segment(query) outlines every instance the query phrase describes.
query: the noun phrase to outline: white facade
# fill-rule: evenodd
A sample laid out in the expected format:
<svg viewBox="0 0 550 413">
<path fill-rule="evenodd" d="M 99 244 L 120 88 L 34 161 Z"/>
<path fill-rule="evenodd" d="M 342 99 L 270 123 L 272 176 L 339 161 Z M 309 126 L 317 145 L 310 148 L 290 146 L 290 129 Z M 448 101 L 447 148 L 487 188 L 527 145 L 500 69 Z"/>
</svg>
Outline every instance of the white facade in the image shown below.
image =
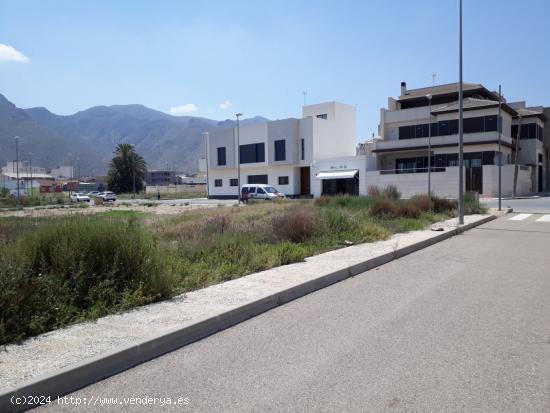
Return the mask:
<svg viewBox="0 0 550 413">
<path fill-rule="evenodd" d="M 396 185 L 403 194 L 409 194 L 415 191 L 427 192 L 427 177 L 428 159 L 431 158 L 431 180 L 433 193 L 443 196 L 450 196 L 448 183 L 454 180 L 452 168 L 458 165 L 458 84 L 452 84 L 409 90 L 402 82 L 401 95 L 398 99 L 388 98 L 388 108 L 380 110 L 379 138 L 374 141 L 370 148 L 377 156 L 377 170 L 382 172 L 367 174 L 368 185 Z M 503 98 L 500 115 L 502 120 L 501 133 L 498 132 L 499 96 L 479 84 L 465 84 L 463 119 L 464 134 L 465 190 L 491 196 L 496 195 L 494 173 L 498 170 L 497 162 L 499 158 L 503 160 L 503 180 L 506 191 L 511 193 L 513 179 L 509 182 L 509 171 L 515 169 L 514 165 L 516 154 L 516 135 L 513 125 L 517 125 L 519 116 L 523 114 L 523 124 L 530 123 L 529 135 L 519 140 L 518 162 L 519 168 L 517 194 L 528 194 L 550 188 L 543 182 L 548 175 L 548 150 L 543 143 L 545 117 L 542 107 L 526 108 L 524 102 L 507 103 Z M 534 129 L 537 137 L 531 137 Z M 499 137 L 501 142 L 499 156 Z"/>
<path fill-rule="evenodd" d="M 206 136 L 208 181 L 208 193 L 210 198 L 236 198 L 238 194 L 238 175 L 237 160 L 240 155 L 240 185 L 251 183 L 266 183 L 275 187 L 286 195 L 293 197 L 314 195 L 313 189 L 316 183 L 312 168 L 318 161 L 329 158 L 351 156 L 355 153 L 356 138 L 355 107 L 337 102 L 329 102 L 303 107 L 303 117 L 299 119 L 292 118 L 248 125 L 211 132 Z M 238 147 L 242 148 L 239 155 L 237 151 Z"/>
</svg>

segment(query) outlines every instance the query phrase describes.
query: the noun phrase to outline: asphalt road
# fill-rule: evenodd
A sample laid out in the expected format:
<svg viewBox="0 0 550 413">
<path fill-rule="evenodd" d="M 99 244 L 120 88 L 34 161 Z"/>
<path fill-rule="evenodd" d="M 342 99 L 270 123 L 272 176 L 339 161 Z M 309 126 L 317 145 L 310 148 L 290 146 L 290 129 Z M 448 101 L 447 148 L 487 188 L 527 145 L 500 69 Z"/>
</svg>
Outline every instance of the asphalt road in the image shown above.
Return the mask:
<svg viewBox="0 0 550 413">
<path fill-rule="evenodd" d="M 550 226 L 550 222 L 536 221 L 541 215 L 528 215 L 512 221 L 512 214 L 440 243 L 277 308 L 229 329 L 69 395 L 78 398 L 104 397 L 155 397 L 188 398 L 188 404 L 170 410 L 212 412 L 304 412 L 308 411 L 347 412 L 410 412 L 550 412 Z M 87 411 L 119 411 L 120 405 L 98 407 L 85 406 Z M 152 407 L 132 406 L 131 411 L 152 411 Z M 55 403 L 45 411 L 59 411 L 60 407 Z M 61 411 L 71 411 L 75 406 L 64 406 Z"/>
<path fill-rule="evenodd" d="M 502 207 L 509 207 L 513 208 L 515 212 L 527 212 L 550 213 L 550 195 L 542 196 L 541 197 L 520 199 L 502 199 Z M 480 201 L 489 207 L 494 208 L 498 208 L 498 199 L 483 199 Z"/>
</svg>

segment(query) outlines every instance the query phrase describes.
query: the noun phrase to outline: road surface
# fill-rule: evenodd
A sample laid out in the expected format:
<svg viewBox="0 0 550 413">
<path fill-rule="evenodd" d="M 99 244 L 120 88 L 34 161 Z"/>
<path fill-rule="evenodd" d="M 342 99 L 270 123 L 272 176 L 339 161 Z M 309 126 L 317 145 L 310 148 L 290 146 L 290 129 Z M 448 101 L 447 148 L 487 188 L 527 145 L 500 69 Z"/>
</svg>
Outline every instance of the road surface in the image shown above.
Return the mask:
<svg viewBox="0 0 550 413">
<path fill-rule="evenodd" d="M 122 405 L 124 397 L 188 398 L 188 404 L 172 408 L 178 411 L 222 412 L 348 412 L 408 411 L 461 412 L 550 412 L 550 215 L 511 214 L 458 236 L 299 299 L 181 349 L 73 393 L 73 398 L 115 398 Z M 87 407 L 87 411 L 119 411 L 120 405 Z M 125 406 L 132 411 L 151 411 L 151 406 Z M 43 411 L 58 411 L 61 407 L 54 403 Z M 60 410 L 69 412 L 74 406 L 66 405 Z"/>
<path fill-rule="evenodd" d="M 534 198 L 514 199 L 502 199 L 502 208 L 509 207 L 514 208 L 514 211 L 527 212 L 550 213 L 550 196 L 546 195 L 548 196 L 543 196 Z M 498 208 L 498 199 L 481 199 L 481 202 L 489 207 L 494 208 Z"/>
</svg>

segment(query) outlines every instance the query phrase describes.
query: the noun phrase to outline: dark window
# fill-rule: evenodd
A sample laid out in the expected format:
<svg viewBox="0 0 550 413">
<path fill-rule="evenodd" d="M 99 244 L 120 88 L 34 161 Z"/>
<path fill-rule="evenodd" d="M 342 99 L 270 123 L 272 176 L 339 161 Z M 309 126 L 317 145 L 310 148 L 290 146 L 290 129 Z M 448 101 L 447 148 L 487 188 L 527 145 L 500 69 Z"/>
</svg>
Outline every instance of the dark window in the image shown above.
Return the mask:
<svg viewBox="0 0 550 413">
<path fill-rule="evenodd" d="M 274 142 L 275 148 L 275 161 L 285 161 L 286 159 L 286 141 L 284 140 L 277 140 Z"/>
<path fill-rule="evenodd" d="M 325 119 L 326 121 L 327 117 L 327 114 L 320 114 L 316 116 L 318 117 L 316 118 Z"/>
<path fill-rule="evenodd" d="M 217 165 L 220 166 L 226 165 L 226 148 L 224 147 L 218 147 L 217 150 Z"/>
<path fill-rule="evenodd" d="M 482 153 L 482 161 L 483 165 L 490 165 L 494 164 L 494 160 L 496 152 L 494 151 L 485 151 L 483 152 Z"/>
<path fill-rule="evenodd" d="M 488 132 L 494 131 L 498 131 L 498 128 L 499 120 L 497 115 L 491 115 L 485 117 L 485 131 Z"/>
<path fill-rule="evenodd" d="M 288 185 L 289 183 L 289 177 L 287 176 L 282 176 L 278 177 L 278 184 L 281 185 Z"/>
<path fill-rule="evenodd" d="M 401 126 L 403 127 L 399 127 L 399 139 L 414 139 L 415 137 L 415 126 Z"/>
<path fill-rule="evenodd" d="M 240 164 L 250 163 L 265 162 L 265 143 L 257 143 L 255 144 L 240 145 Z"/>
<path fill-rule="evenodd" d="M 267 184 L 268 182 L 268 175 L 248 175 L 247 180 L 248 178 L 248 184 Z"/>
<path fill-rule="evenodd" d="M 447 154 L 447 166 L 458 166 L 458 154 L 454 153 L 456 154 Z"/>
<path fill-rule="evenodd" d="M 464 128 L 463 132 L 467 134 L 468 133 L 476 133 L 483 132 L 484 130 L 484 117 L 476 117 L 472 118 L 464 118 L 463 121 L 463 128 Z"/>
<path fill-rule="evenodd" d="M 222 187 L 222 179 L 215 179 L 214 182 L 215 187 Z"/>
<path fill-rule="evenodd" d="M 458 119 L 454 119 L 449 121 L 449 126 L 450 134 L 453 135 L 458 134 L 459 132 L 459 123 Z"/>
<path fill-rule="evenodd" d="M 537 125 L 538 136 L 538 140 L 543 141 L 544 136 L 542 135 L 544 134 L 543 129 L 541 126 Z"/>
<path fill-rule="evenodd" d="M 520 135 L 521 139 L 528 139 L 528 125 L 524 124 L 525 125 L 521 125 L 521 130 Z"/>
<path fill-rule="evenodd" d="M 420 124 L 415 126 L 415 138 L 420 138 L 424 137 L 423 132 L 423 126 L 425 125 Z M 427 133 L 426 136 L 427 138 Z"/>
<path fill-rule="evenodd" d="M 229 180 L 230 186 L 238 186 L 238 180 L 237 178 L 233 178 Z"/>
<path fill-rule="evenodd" d="M 432 123 L 431 126 L 431 135 L 432 137 L 436 136 L 440 136 L 438 134 L 438 123 Z"/>
<path fill-rule="evenodd" d="M 449 121 L 440 121 L 439 120 L 438 125 L 439 136 L 443 136 L 448 135 L 450 134 L 449 123 Z"/>
<path fill-rule="evenodd" d="M 531 139 L 535 139 L 538 137 L 536 136 L 537 130 L 537 125 L 534 123 L 532 123 L 527 125 L 528 127 L 528 138 Z"/>
<path fill-rule="evenodd" d="M 513 138 L 517 138 L 518 129 L 518 125 L 512 125 L 511 130 L 511 134 Z"/>
<path fill-rule="evenodd" d="M 301 141 L 301 160 L 305 160 L 305 139 L 302 138 Z"/>
<path fill-rule="evenodd" d="M 447 155 L 445 154 L 439 154 L 435 155 L 435 166 L 438 167 L 443 167 L 447 166 Z"/>
</svg>

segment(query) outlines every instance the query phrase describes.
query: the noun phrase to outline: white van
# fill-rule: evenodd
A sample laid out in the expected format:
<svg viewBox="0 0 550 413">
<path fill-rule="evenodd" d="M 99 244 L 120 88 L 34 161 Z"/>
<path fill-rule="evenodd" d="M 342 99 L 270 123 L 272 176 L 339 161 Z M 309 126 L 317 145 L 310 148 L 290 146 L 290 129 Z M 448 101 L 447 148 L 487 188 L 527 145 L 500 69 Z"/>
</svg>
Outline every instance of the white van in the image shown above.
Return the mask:
<svg viewBox="0 0 550 413">
<path fill-rule="evenodd" d="M 257 199 L 272 200 L 278 198 L 285 198 L 285 195 L 272 186 L 265 184 L 248 184 L 242 186 L 241 191 L 241 198 L 246 201 L 249 199 Z"/>
</svg>

